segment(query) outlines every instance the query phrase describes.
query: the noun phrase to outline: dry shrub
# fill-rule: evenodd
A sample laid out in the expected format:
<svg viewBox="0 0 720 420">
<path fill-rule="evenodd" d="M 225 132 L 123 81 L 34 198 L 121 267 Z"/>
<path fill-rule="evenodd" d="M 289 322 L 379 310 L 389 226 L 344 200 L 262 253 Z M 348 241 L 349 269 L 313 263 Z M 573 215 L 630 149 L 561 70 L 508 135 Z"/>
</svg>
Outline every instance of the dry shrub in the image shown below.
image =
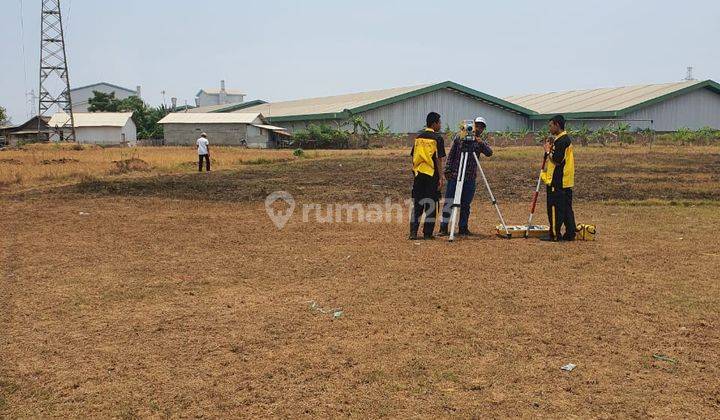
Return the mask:
<svg viewBox="0 0 720 420">
<path fill-rule="evenodd" d="M 279 163 L 284 163 L 289 162 L 295 160 L 292 158 L 287 158 L 283 157 L 279 158 L 272 158 L 258 157 L 260 158 L 245 160 L 241 159 L 237 162 L 241 165 L 261 165 Z"/>
<path fill-rule="evenodd" d="M 77 159 L 69 158 L 63 158 L 65 157 L 58 159 L 48 159 L 42 160 L 39 162 L 43 165 L 58 165 L 72 163 L 76 163 L 81 162 Z"/>
<path fill-rule="evenodd" d="M 115 161 L 113 161 L 114 167 L 110 172 L 113 174 L 123 174 L 133 172 L 145 172 L 150 171 L 151 167 L 148 163 L 141 159 L 134 158 Z"/>
<path fill-rule="evenodd" d="M 2 159 L 0 159 L 0 164 L 18 165 L 22 165 L 22 162 L 16 159 L 4 158 Z"/>
</svg>

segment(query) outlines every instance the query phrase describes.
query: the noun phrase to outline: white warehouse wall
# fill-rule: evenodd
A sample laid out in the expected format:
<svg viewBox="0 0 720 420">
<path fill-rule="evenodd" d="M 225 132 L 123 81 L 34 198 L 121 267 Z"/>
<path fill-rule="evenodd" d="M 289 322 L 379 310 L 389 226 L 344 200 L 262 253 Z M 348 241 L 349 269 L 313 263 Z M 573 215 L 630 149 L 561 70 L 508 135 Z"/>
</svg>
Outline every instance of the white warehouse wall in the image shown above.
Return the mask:
<svg viewBox="0 0 720 420">
<path fill-rule="evenodd" d="M 137 140 L 137 132 L 136 127 L 132 119 L 128 119 L 128 122 L 122 127 L 117 126 L 111 127 L 77 127 L 76 132 L 77 142 L 84 144 L 115 145 L 122 143 L 123 141 L 127 142 L 131 145 L 135 144 Z"/>
<path fill-rule="evenodd" d="M 443 131 L 448 124 L 454 131 L 458 128 L 460 121 L 467 119 L 473 119 L 478 116 L 482 116 L 488 121 L 488 131 L 494 132 L 507 130 L 518 131 L 528 127 L 528 118 L 497 106 L 480 101 L 474 98 L 449 89 L 444 89 L 421 95 L 392 104 L 361 113 L 366 122 L 375 127 L 382 120 L 391 132 L 403 134 L 419 132 L 425 125 L 426 117 L 429 112 L 437 112 L 441 115 Z M 311 121 L 273 122 L 274 125 L 282 126 L 292 132 L 305 129 L 310 124 L 336 126 L 339 120 L 309 120 Z M 353 127 L 349 125 L 344 127 L 349 131 Z"/>
<path fill-rule="evenodd" d="M 424 127 L 427 114 L 432 111 L 441 114 L 443 129 L 448 125 L 454 130 L 458 128 L 460 121 L 467 119 L 473 119 L 478 116 L 484 117 L 488 124 L 487 130 L 492 132 L 508 130 L 517 131 L 528 127 L 528 118 L 497 106 L 480 101 L 474 98 L 449 89 L 442 89 L 365 112 L 361 114 L 368 123 L 374 127 L 383 119 L 385 126 L 390 125 L 390 131 L 397 133 L 411 133 L 419 131 Z"/>
<path fill-rule="evenodd" d="M 73 106 L 72 108 L 74 112 L 88 112 L 89 103 L 88 100 L 94 96 L 93 92 L 96 91 L 108 94 L 115 92 L 115 97 L 118 99 L 124 99 L 137 94 L 136 92 L 131 92 L 102 84 L 99 85 L 71 91 L 71 98 Z"/>
<path fill-rule="evenodd" d="M 686 127 L 694 130 L 708 126 L 720 130 L 720 95 L 708 89 L 701 89 L 658 103 L 628 114 L 625 118 L 630 119 L 654 119 L 653 129 L 657 131 L 674 131 Z"/>
</svg>

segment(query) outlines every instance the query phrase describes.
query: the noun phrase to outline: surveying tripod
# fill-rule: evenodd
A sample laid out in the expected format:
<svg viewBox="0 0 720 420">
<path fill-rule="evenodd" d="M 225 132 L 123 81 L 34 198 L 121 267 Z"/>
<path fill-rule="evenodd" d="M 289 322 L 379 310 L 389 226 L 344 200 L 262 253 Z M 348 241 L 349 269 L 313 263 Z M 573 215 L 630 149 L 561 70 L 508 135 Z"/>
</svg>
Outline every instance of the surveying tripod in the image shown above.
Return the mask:
<svg viewBox="0 0 720 420">
<path fill-rule="evenodd" d="M 470 156 L 474 158 L 487 190 L 492 203 L 496 211 L 507 239 L 512 238 L 508 230 L 494 195 L 492 191 L 474 148 L 475 140 L 471 125 L 466 126 L 466 136 L 461 142 L 461 155 L 457 182 L 452 207 L 451 205 L 450 232 L 449 241 L 455 241 L 455 229 L 458 224 L 462 193 L 466 175 L 467 162 Z"/>
</svg>

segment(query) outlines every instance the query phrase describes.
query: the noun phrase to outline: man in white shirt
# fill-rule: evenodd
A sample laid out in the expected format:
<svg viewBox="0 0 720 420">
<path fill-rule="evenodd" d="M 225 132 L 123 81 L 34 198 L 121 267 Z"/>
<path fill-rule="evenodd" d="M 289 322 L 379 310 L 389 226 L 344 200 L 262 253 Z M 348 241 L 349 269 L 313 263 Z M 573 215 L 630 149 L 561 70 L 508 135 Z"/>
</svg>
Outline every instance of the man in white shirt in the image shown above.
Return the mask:
<svg viewBox="0 0 720 420">
<path fill-rule="evenodd" d="M 207 138 L 207 133 L 202 133 L 200 138 L 196 140 L 198 156 L 199 157 L 198 164 L 198 171 L 202 173 L 203 161 L 205 159 L 206 167 L 206 171 L 210 172 L 209 140 L 208 142 Z"/>
</svg>

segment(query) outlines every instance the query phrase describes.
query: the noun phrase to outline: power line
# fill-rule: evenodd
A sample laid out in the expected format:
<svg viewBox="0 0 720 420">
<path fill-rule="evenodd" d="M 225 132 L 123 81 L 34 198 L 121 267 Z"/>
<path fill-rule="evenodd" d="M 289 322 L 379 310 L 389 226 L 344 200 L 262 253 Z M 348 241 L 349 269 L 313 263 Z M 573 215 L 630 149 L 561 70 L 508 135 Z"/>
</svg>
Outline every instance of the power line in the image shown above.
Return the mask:
<svg viewBox="0 0 720 420">
<path fill-rule="evenodd" d="M 66 16 L 67 14 L 67 18 L 65 22 L 65 27 L 64 32 L 65 30 L 65 35 L 67 36 L 69 26 L 71 17 L 72 1 L 73 0 L 68 0 L 68 6 Z"/>
<path fill-rule="evenodd" d="M 27 68 L 25 47 L 24 32 L 24 17 L 23 4 L 22 0 L 19 0 L 20 26 L 20 43 L 21 57 L 23 65 L 24 79 L 24 83 L 23 88 L 26 93 L 27 91 L 28 81 Z"/>
</svg>

